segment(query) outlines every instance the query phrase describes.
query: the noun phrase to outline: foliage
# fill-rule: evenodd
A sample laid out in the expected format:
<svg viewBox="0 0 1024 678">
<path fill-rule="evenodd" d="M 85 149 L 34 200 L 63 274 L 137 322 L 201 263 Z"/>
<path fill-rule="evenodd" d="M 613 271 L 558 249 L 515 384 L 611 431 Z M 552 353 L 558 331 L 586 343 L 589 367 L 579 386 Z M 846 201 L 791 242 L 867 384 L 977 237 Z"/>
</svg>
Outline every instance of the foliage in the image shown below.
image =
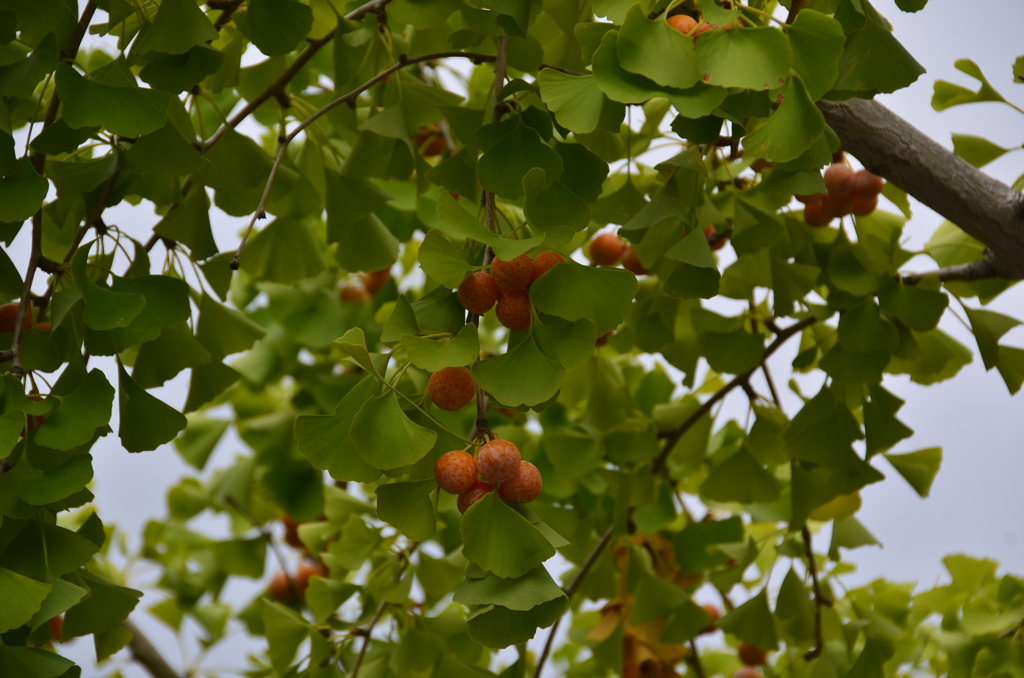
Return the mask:
<svg viewBox="0 0 1024 678">
<path fill-rule="evenodd" d="M 944 561 L 952 582 L 924 591 L 882 580 L 847 592 L 841 551 L 876 543 L 855 514 L 859 489 L 883 479 L 881 456 L 923 497 L 941 465 L 941 449 L 891 453 L 914 433 L 897 418 L 903 402 L 883 387 L 884 374 L 904 374 L 923 386 L 951 378 L 972 359 L 969 349 L 936 327 L 954 297 L 967 316 L 986 369 L 996 368 L 1014 394 L 1024 381 L 1024 350 L 998 343 L 1018 321 L 980 307 L 1010 286 L 1003 280 L 903 283 L 906 194 L 889 184 L 883 193 L 902 213 L 879 211 L 818 229 L 806 224 L 791 198 L 824 191 L 821 171 L 841 149 L 814 102 L 872 96 L 906 87 L 924 72 L 867 0 L 813 0 L 786 26 L 776 3 L 465 0 L 379 0 L 362 9 L 333 0 L 191 0 L 75 2 L 0 2 L 0 239 L 31 232 L 32 261 L 15 262 L 0 248 L 0 297 L 21 303 L 0 343 L 5 360 L 0 389 L 0 675 L 54 678 L 80 672 L 52 649 L 50 619 L 64 615 L 56 641 L 92 634 L 100 661 L 133 641 L 122 625 L 142 597 L 108 557 L 113 530 L 91 509 L 92 446 L 100 436 L 117 435 L 126 452 L 150 452 L 169 442 L 199 472 L 231 426 L 250 450 L 204 480 L 185 477 L 167 494 L 168 516 L 147 526 L 139 556 L 160 567 L 163 600 L 146 611 L 177 631 L 194 619 L 208 646 L 222 641 L 230 618 L 267 641 L 249 676 L 491 676 L 496 649 L 519 645 L 518 661 L 501 675 L 522 676 L 549 657 L 526 652 L 524 643 L 571 611 L 571 630 L 550 659 L 569 677 L 727 675 L 739 667 L 738 640 L 771 651 L 767 676 L 1021 675 L 1024 582 L 988 561 L 953 555 Z M 514 442 L 545 478 L 539 501 L 517 506 L 489 493 L 462 516 L 433 480 L 434 462 L 448 450 L 473 449 L 489 432 Z M 531 284 L 529 330 L 507 331 L 492 312 L 468 318 L 453 288 L 491 261 L 549 251 L 566 259 Z M 271 527 L 284 514 L 300 524 L 291 544 L 319 561 L 238 609 L 222 597 L 231 578 L 263 578 Z M 792 337 L 793 372 L 820 373 L 826 384 L 795 412 L 783 413 L 765 364 Z M 442 412 L 425 394 L 429 372 L 467 365 L 491 404 Z M 980 259 L 984 247 L 947 221 L 924 250 L 940 267 Z M 611 224 L 647 273 L 586 264 L 587 243 Z M 270 218 L 238 251 L 218 251 L 209 216 L 212 205 L 232 217 Z M 161 218 L 145 243 L 104 222 L 103 210 L 123 202 L 152 207 Z M 712 620 L 691 598 L 704 584 L 719 592 L 729 612 L 717 623 L 726 640 L 698 657 L 692 641 Z M 981 83 L 979 91 L 936 83 L 934 108 L 1005 100 L 966 59 L 956 67 Z M 1009 151 L 979 137 L 957 135 L 955 152 L 978 167 Z M 752 422 L 716 421 L 713 407 L 729 393 L 749 395 Z M 149 392 L 185 372 L 189 392 L 181 413 Z M 698 37 L 677 32 L 665 20 L 682 12 L 715 26 Z M 232 537 L 215 539 L 196 530 L 214 514 L 229 517 Z M 814 554 L 811 537 L 831 521 L 828 557 Z M 558 585 L 545 566 L 556 554 L 571 566 Z M 679 151 L 652 167 L 645 159 L 658 142 Z M 89 360 L 116 360 L 116 386 Z M 688 514 L 681 495 L 708 506 L 704 520 Z M 117 50 L 79 47 L 86 30 Z M 761 370 L 772 394 L 755 394 L 749 378 Z M 14 135 L 27 127 L 28 145 L 20 154 Z"/>
</svg>

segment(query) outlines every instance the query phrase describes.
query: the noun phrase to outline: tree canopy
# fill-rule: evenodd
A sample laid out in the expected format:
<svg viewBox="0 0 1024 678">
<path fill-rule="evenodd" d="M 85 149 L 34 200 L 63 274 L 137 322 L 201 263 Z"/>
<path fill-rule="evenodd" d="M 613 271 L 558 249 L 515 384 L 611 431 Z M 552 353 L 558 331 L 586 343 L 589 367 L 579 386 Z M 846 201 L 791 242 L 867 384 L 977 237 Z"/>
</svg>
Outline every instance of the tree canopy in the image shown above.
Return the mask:
<svg viewBox="0 0 1024 678">
<path fill-rule="evenodd" d="M 254 677 L 412 677 L 855 678 L 889 675 L 1024 676 L 1024 581 L 987 559 L 954 554 L 943 560 L 951 581 L 928 589 L 881 580 L 847 590 L 844 551 L 878 543 L 858 517 L 862 489 L 876 482 L 905 483 L 926 498 L 942 461 L 942 449 L 915 447 L 885 375 L 903 375 L 923 386 L 955 378 L 976 352 L 1015 395 L 1024 383 L 1024 349 L 1000 342 L 1020 321 L 984 307 L 1024 276 L 1024 176 L 1008 187 L 978 170 L 1009 151 L 978 135 L 956 134 L 951 153 L 872 99 L 911 85 L 924 71 L 869 0 L 380 0 L 361 5 L 330 0 L 0 0 L 0 546 L 0 677 L 76 678 L 82 670 L 60 654 L 62 641 L 91 636 L 99 663 L 125 648 L 155 678 L 182 676 L 132 622 L 146 614 L 212 648 L 236 625 L 266 642 L 234 668 Z M 128 454 L 179 454 L 196 470 L 168 491 L 166 516 L 149 522 L 134 553 L 94 509 L 92 446 L 108 435 Z M 1007 101 L 966 58 L 955 66 L 978 85 L 934 84 L 933 108 Z M 903 248 L 910 194 L 946 218 L 921 253 Z M 145 608 L 120 564 L 126 554 L 158 567 L 160 601 Z M 147 240 L 105 221 L 105 210 L 124 203 L 160 216 Z M 248 448 L 228 467 L 201 473 L 230 428 Z M 210 212 L 238 219 L 238 246 L 220 250 Z M 978 345 L 968 348 L 937 326 L 948 312 L 969 325 Z M 233 580 L 269 581 L 265 592 L 240 603 L 225 592 Z M 187 374 L 185 405 L 175 408 L 151 392 Z M 747 399 L 745 420 L 721 416 L 724 398 Z M 13 260 L 7 250 L 19 235 L 32 241 L 28 260 Z M 792 375 L 818 375 L 819 391 L 803 393 Z M 933 259 L 935 271 L 911 272 L 913 257 Z M 922 11 L 927 0 L 896 0 L 902 12 Z M 780 388 L 799 396 L 800 409 L 783 408 Z M 696 590 L 715 593 L 718 605 L 695 603 Z M 228 525 L 228 536 L 211 536 L 214 517 Z M 224 675 L 202 665 L 187 675 Z M 1024 56 L 1012 66 L 1024 84 Z"/>
</svg>

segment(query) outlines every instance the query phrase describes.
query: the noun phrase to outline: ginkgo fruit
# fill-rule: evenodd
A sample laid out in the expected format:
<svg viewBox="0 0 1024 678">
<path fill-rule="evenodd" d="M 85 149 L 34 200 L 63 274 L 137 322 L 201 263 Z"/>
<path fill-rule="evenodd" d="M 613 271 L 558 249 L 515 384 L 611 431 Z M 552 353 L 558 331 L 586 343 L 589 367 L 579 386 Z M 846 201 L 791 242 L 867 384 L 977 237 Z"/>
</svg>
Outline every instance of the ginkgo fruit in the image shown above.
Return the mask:
<svg viewBox="0 0 1024 678">
<path fill-rule="evenodd" d="M 861 169 L 855 173 L 853 182 L 853 192 L 859 199 L 869 199 L 880 194 L 884 187 L 884 182 L 882 178 L 865 169 Z"/>
<path fill-rule="evenodd" d="M 285 528 L 284 541 L 290 546 L 297 549 L 303 549 L 304 545 L 299 537 L 298 530 L 300 523 L 296 521 L 287 515 L 282 515 L 280 519 Z"/>
<path fill-rule="evenodd" d="M 275 599 L 281 602 L 288 602 L 294 599 L 295 593 L 287 575 L 284 571 L 279 571 L 273 577 L 268 587 L 268 593 Z"/>
<path fill-rule="evenodd" d="M 480 500 L 487 494 L 494 490 L 494 484 L 487 482 L 478 480 L 471 488 L 458 496 L 457 501 L 457 507 L 460 513 L 464 514 L 468 508 Z"/>
<path fill-rule="evenodd" d="M 740 642 L 737 649 L 737 653 L 740 660 L 745 664 L 749 666 L 759 666 L 765 664 L 767 657 L 767 652 L 756 646 L 745 642 Z"/>
<path fill-rule="evenodd" d="M 495 311 L 497 318 L 502 325 L 511 330 L 527 330 L 531 324 L 531 306 L 527 290 L 516 290 L 503 293 L 498 299 Z"/>
<path fill-rule="evenodd" d="M 839 163 L 833 163 L 824 171 L 824 181 L 829 197 L 836 199 L 842 198 L 848 195 L 853 191 L 854 185 L 855 174 L 854 170 L 847 165 Z"/>
<path fill-rule="evenodd" d="M 531 284 L 557 264 L 565 262 L 564 257 L 557 253 L 552 251 L 547 251 L 539 254 L 535 257 L 532 263 L 532 271 Z"/>
<path fill-rule="evenodd" d="M 442 154 L 447 149 L 447 143 L 442 132 L 437 125 L 426 125 L 417 129 L 415 136 L 415 143 L 422 156 L 427 157 L 434 157 Z"/>
<path fill-rule="evenodd" d="M 507 440 L 495 439 L 482 446 L 477 454 L 476 461 L 478 471 L 481 478 L 492 483 L 501 483 L 512 479 L 519 472 L 521 464 L 521 453 L 515 444 Z"/>
<path fill-rule="evenodd" d="M 361 282 L 357 283 L 352 283 L 342 286 L 339 292 L 339 297 L 342 302 L 347 302 L 366 301 L 372 298 L 371 294 L 366 289 Z"/>
<path fill-rule="evenodd" d="M 541 474 L 535 465 L 527 461 L 521 461 L 517 473 L 510 479 L 498 485 L 498 493 L 501 498 L 514 503 L 530 503 L 539 497 L 542 491 L 543 483 Z"/>
<path fill-rule="evenodd" d="M 852 201 L 850 213 L 856 216 L 867 216 L 874 212 L 878 204 L 878 195 L 865 199 L 856 196 Z"/>
<path fill-rule="evenodd" d="M 627 245 L 624 250 L 621 259 L 622 266 L 626 269 L 638 276 L 650 274 L 642 263 L 632 247 Z"/>
<path fill-rule="evenodd" d="M 595 344 L 596 347 L 600 347 L 606 345 L 613 333 L 612 331 L 608 331 L 596 339 Z"/>
<path fill-rule="evenodd" d="M 689 34 L 697 25 L 697 21 L 691 16 L 684 14 L 678 14 L 668 18 L 667 22 L 669 26 L 683 34 Z"/>
<path fill-rule="evenodd" d="M 718 608 L 712 604 L 704 604 L 700 607 L 710 616 L 711 620 L 707 627 L 700 632 L 703 633 L 711 633 L 715 631 L 717 627 L 716 626 L 717 621 L 721 618 L 722 614 Z"/>
<path fill-rule="evenodd" d="M 804 211 L 804 219 L 807 224 L 814 227 L 823 227 L 827 225 L 832 221 L 833 217 L 830 213 L 827 205 L 823 202 L 810 203 L 806 205 Z"/>
<path fill-rule="evenodd" d="M 460 284 L 457 294 L 459 301 L 468 312 L 481 316 L 493 307 L 498 298 L 500 291 L 490 274 L 479 271 L 472 274 Z"/>
<path fill-rule="evenodd" d="M 363 287 L 370 296 L 375 295 L 387 282 L 391 278 L 391 273 L 390 269 L 384 269 L 377 271 L 363 274 L 362 279 Z"/>
<path fill-rule="evenodd" d="M 0 334 L 14 332 L 19 304 L 14 303 L 0 305 Z M 31 314 L 26 312 L 22 321 L 22 330 L 30 329 L 32 321 Z"/>
<path fill-rule="evenodd" d="M 296 571 L 296 575 L 294 581 L 296 590 L 300 594 L 304 593 L 308 587 L 311 576 L 317 576 L 326 578 L 328 575 L 328 570 L 324 563 L 318 560 L 306 559 L 301 562 Z"/>
<path fill-rule="evenodd" d="M 523 290 L 530 284 L 533 276 L 533 264 L 528 255 L 522 254 L 509 261 L 505 261 L 496 257 L 491 263 L 491 276 L 499 289 L 504 292 Z"/>
<path fill-rule="evenodd" d="M 457 411 L 473 400 L 476 393 L 476 385 L 469 370 L 465 367 L 446 367 L 432 374 L 428 381 L 427 388 L 427 393 L 433 403 L 441 409 L 449 411 Z"/>
<path fill-rule="evenodd" d="M 718 235 L 714 225 L 708 225 L 704 230 L 705 237 L 712 251 L 716 251 L 722 249 L 727 243 L 729 239 L 728 236 L 720 236 Z"/>
<path fill-rule="evenodd" d="M 439 458 L 435 465 L 435 478 L 440 488 L 450 494 L 461 494 L 471 489 L 476 482 L 478 473 L 476 461 L 473 456 L 462 450 L 454 450 L 446 453 Z"/>
<path fill-rule="evenodd" d="M 609 232 L 604 232 L 594 237 L 591 241 L 588 249 L 591 260 L 596 264 L 600 266 L 615 266 L 620 260 L 626 248 L 626 244 L 616 234 Z"/>
<path fill-rule="evenodd" d="M 60 643 L 62 639 L 63 619 L 63 615 L 58 615 L 48 619 L 48 628 L 52 643 Z"/>
</svg>

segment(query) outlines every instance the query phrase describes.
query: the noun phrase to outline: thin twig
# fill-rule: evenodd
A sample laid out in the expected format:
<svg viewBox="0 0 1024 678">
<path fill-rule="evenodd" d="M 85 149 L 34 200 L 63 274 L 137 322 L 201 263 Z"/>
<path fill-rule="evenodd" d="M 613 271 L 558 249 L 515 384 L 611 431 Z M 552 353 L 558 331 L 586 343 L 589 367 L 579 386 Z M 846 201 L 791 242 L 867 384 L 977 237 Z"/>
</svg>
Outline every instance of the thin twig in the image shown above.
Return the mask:
<svg viewBox="0 0 1024 678">
<path fill-rule="evenodd" d="M 141 665 L 155 678 L 181 678 L 181 674 L 175 671 L 148 639 L 132 621 L 126 619 L 121 623 L 121 627 L 130 632 L 132 636 L 128 646 L 133 659 Z"/>
<path fill-rule="evenodd" d="M 568 599 L 570 599 L 582 583 L 584 579 L 610 541 L 613 533 L 613 526 L 610 526 L 589 555 L 577 574 L 569 585 L 564 590 Z M 548 658 L 561 621 L 563 617 L 559 617 L 552 626 L 534 671 L 533 678 L 540 678 L 544 665 Z"/>
<path fill-rule="evenodd" d="M 284 158 L 289 144 L 297 135 L 322 116 L 334 108 L 356 98 L 363 92 L 405 66 L 435 59 L 461 57 L 480 62 L 497 60 L 495 55 L 458 51 L 433 53 L 411 58 L 401 55 L 398 62 L 385 69 L 352 91 L 328 103 L 304 120 L 280 140 L 280 148 L 272 166 L 262 196 L 238 247 L 235 255 L 230 265 L 232 270 L 238 270 L 240 263 L 240 257 L 257 219 L 266 218 L 265 207 L 278 170 Z M 211 145 L 215 139 L 211 138 Z"/>
<path fill-rule="evenodd" d="M 808 5 L 808 0 L 793 0 L 786 22 L 788 24 L 794 23 L 798 13 L 802 10 L 807 3 Z"/>
<path fill-rule="evenodd" d="M 260 534 L 267 542 L 278 561 L 285 576 L 290 590 L 295 600 L 302 604 L 303 600 L 302 595 L 288 571 L 288 564 L 283 554 L 269 532 L 258 522 L 253 514 L 240 502 L 230 494 L 226 494 L 224 498 L 227 503 L 249 521 L 252 526 L 258 530 Z"/>
<path fill-rule="evenodd" d="M 688 663 L 694 668 L 697 678 L 705 678 L 705 673 L 697 649 L 694 639 L 690 639 L 689 643 L 691 650 L 690 656 L 688 658 Z"/>
<path fill-rule="evenodd" d="M 222 12 L 214 23 L 214 28 L 219 32 L 223 26 L 229 22 L 236 9 L 241 5 L 244 0 L 231 0 L 229 4 L 222 8 Z"/>
<path fill-rule="evenodd" d="M 22 293 L 17 311 L 11 347 L 12 363 L 10 370 L 11 374 L 20 379 L 24 374 L 20 353 L 20 346 L 23 329 L 23 324 L 31 302 L 31 290 L 34 277 L 41 255 L 42 221 L 42 213 L 40 209 L 32 218 L 31 248 L 28 266 L 26 271 Z"/>
<path fill-rule="evenodd" d="M 773 342 L 766 349 L 761 363 L 743 374 L 736 377 L 713 395 L 679 426 L 669 431 L 665 436 L 666 442 L 661 452 L 654 462 L 652 472 L 657 473 L 665 470 L 667 460 L 675 446 L 686 432 L 708 413 L 717 402 L 721 400 L 732 390 L 746 383 L 754 372 L 784 343 L 791 337 L 818 321 L 813 315 L 808 317 L 780 331 Z"/>
<path fill-rule="evenodd" d="M 781 412 L 782 410 L 781 400 L 768 366 L 767 361 L 763 361 L 761 367 L 773 400 L 777 409 Z"/>
<path fill-rule="evenodd" d="M 815 599 L 815 648 L 805 654 L 805 659 L 810 660 L 817 657 L 821 654 L 823 647 L 822 622 L 822 613 L 821 609 L 823 605 L 831 605 L 831 601 L 824 597 L 821 592 L 812 545 L 811 534 L 806 524 L 802 529 L 802 535 L 804 539 L 809 572 L 812 580 Z"/>
<path fill-rule="evenodd" d="M 388 602 L 382 600 L 379 604 L 372 619 L 366 629 L 360 634 L 364 636 L 364 641 L 358 654 L 351 673 L 351 678 L 357 678 L 358 674 L 371 641 L 372 632 L 387 606 Z M 399 581 L 402 575 L 408 567 L 411 561 L 411 556 L 419 546 L 419 542 L 414 542 L 410 547 L 398 574 Z"/>
</svg>

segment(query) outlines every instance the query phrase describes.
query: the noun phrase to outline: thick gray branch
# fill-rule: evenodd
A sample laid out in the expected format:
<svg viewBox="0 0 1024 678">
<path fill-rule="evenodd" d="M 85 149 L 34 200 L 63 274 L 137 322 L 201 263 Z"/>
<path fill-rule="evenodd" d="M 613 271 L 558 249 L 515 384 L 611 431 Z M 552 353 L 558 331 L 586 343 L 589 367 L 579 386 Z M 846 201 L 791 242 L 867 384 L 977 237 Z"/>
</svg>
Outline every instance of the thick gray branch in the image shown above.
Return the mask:
<svg viewBox="0 0 1024 678">
<path fill-rule="evenodd" d="M 159 652 L 142 633 L 134 623 L 127 619 L 122 622 L 121 626 L 132 634 L 132 638 L 129 642 L 129 650 L 133 658 L 138 662 L 155 678 L 181 678 L 180 674 L 171 667 Z"/>
<path fill-rule="evenodd" d="M 993 253 L 986 271 L 989 277 L 1024 279 L 1024 197 L 1008 186 L 988 176 L 925 135 L 908 122 L 877 102 L 858 99 L 843 102 L 819 101 L 818 106 L 831 128 L 837 133 L 845 150 L 855 156 L 866 168 L 890 181 L 986 245 Z"/>
</svg>

